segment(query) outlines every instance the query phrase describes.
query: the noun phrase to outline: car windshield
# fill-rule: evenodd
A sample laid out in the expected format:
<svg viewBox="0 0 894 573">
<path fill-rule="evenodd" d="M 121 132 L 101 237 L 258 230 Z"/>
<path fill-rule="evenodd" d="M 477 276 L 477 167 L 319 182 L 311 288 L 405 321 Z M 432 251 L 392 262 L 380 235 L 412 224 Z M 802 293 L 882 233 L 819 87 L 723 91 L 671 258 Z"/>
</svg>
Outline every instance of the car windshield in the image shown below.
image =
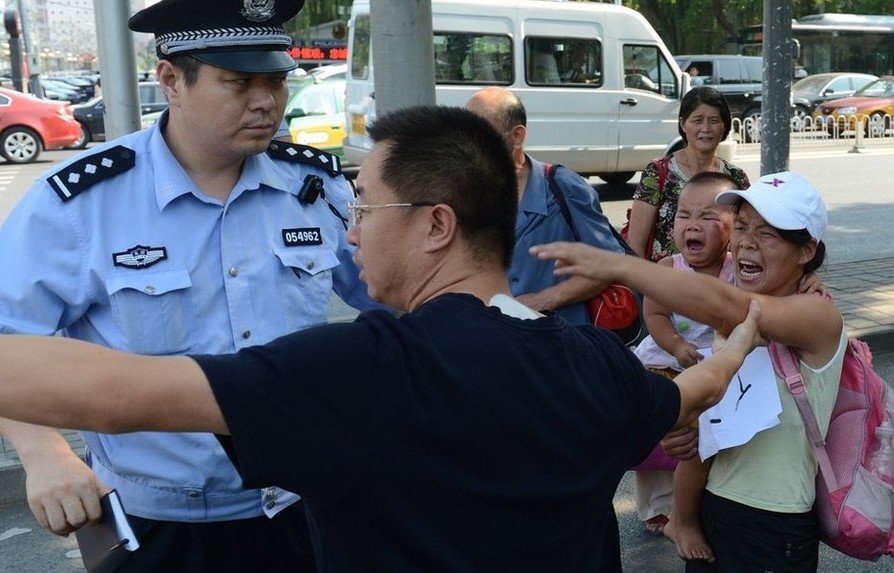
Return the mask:
<svg viewBox="0 0 894 573">
<path fill-rule="evenodd" d="M 894 79 L 879 79 L 867 85 L 861 89 L 854 93 L 855 96 L 873 97 L 890 97 L 894 96 Z"/>
<path fill-rule="evenodd" d="M 799 92 L 818 93 L 822 88 L 831 78 L 827 76 L 820 76 L 810 76 L 797 81 L 792 86 L 792 92 Z"/>
</svg>

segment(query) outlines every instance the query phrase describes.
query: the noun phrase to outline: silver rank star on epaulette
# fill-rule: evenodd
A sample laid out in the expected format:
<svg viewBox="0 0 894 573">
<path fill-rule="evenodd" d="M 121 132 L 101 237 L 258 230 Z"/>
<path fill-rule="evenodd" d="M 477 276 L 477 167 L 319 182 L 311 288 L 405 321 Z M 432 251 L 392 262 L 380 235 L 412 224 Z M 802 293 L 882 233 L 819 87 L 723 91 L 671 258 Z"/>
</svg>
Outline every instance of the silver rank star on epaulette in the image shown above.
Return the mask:
<svg viewBox="0 0 894 573">
<path fill-rule="evenodd" d="M 135 154 L 133 150 L 123 146 L 118 145 L 75 161 L 47 178 L 48 183 L 55 191 L 62 201 L 68 201 L 98 182 L 131 169 L 135 164 Z"/>
<path fill-rule="evenodd" d="M 277 159 L 308 164 L 321 168 L 329 172 L 330 175 L 334 177 L 341 174 L 341 161 L 338 156 L 309 146 L 287 143 L 278 141 L 274 141 L 268 146 L 267 151 L 270 156 Z"/>
</svg>

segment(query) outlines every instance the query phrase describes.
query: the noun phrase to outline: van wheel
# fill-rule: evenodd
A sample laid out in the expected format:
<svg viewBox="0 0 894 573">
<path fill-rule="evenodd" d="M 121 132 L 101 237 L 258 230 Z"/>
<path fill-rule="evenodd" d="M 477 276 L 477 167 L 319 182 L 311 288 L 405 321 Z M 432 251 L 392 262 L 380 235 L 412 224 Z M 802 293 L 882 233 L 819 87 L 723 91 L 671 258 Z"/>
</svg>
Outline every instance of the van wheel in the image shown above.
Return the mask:
<svg viewBox="0 0 894 573">
<path fill-rule="evenodd" d="M 610 184 L 624 184 L 628 182 L 635 174 L 635 172 L 616 172 L 612 173 L 601 173 L 597 175 L 606 182 Z"/>
</svg>

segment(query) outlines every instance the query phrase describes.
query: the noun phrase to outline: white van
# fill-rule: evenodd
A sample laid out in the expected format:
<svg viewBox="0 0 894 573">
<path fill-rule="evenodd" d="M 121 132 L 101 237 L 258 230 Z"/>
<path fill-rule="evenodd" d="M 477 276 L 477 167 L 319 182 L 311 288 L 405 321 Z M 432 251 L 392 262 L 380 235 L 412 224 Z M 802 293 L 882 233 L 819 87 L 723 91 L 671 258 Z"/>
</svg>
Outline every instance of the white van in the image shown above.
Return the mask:
<svg viewBox="0 0 894 573">
<path fill-rule="evenodd" d="M 638 12 L 614 4 L 529 0 L 432 0 L 434 48 L 437 104 L 463 106 L 474 91 L 486 85 L 506 86 L 520 96 L 526 106 L 528 119 L 527 151 L 539 159 L 564 165 L 586 175 L 597 175 L 611 183 L 626 182 L 652 159 L 661 155 L 678 136 L 677 123 L 681 95 L 689 88 L 688 75 L 683 74 L 657 33 Z M 349 162 L 360 163 L 372 145 L 365 130 L 375 119 L 374 83 L 370 41 L 369 0 L 354 0 L 350 21 L 344 152 Z"/>
</svg>

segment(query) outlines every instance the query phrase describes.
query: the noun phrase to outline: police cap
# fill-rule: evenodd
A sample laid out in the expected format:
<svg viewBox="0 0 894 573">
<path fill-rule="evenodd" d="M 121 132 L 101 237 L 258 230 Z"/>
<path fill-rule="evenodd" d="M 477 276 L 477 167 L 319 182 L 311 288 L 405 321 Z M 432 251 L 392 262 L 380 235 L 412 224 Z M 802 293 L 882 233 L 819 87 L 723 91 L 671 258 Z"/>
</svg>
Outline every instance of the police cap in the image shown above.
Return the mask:
<svg viewBox="0 0 894 573">
<path fill-rule="evenodd" d="M 157 3 L 134 14 L 129 21 L 129 28 L 134 31 L 154 33 L 157 57 L 164 59 L 177 55 L 189 55 L 206 64 L 234 71 L 253 73 L 284 72 L 295 68 L 296 64 L 287 51 L 292 42 L 281 25 L 298 13 L 304 4 L 304 0 L 162 0 Z"/>
</svg>

